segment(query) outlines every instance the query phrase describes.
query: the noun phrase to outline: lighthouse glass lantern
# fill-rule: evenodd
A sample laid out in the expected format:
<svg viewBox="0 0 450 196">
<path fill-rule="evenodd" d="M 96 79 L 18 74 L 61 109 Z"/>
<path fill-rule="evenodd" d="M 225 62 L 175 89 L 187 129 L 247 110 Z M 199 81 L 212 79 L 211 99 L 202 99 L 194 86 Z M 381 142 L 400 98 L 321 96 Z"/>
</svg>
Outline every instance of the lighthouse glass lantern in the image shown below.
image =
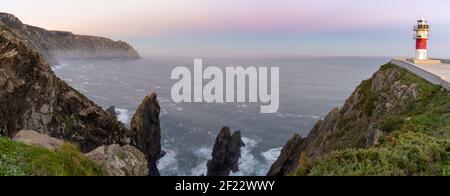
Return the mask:
<svg viewBox="0 0 450 196">
<path fill-rule="evenodd" d="M 420 17 L 422 18 L 418 20 L 416 27 L 415 25 L 414 28 L 415 33 L 414 38 L 416 41 L 416 60 L 427 60 L 428 58 L 427 46 L 427 42 L 429 38 L 429 32 L 430 28 L 426 21 L 424 17 Z"/>
</svg>

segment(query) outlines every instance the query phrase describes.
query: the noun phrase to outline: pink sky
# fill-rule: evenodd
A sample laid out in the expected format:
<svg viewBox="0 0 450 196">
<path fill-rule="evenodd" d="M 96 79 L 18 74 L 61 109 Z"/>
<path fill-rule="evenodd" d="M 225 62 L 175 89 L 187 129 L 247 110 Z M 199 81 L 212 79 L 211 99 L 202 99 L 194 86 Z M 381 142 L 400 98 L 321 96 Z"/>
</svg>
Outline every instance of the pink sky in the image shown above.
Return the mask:
<svg viewBox="0 0 450 196">
<path fill-rule="evenodd" d="M 300 37 L 315 33 L 319 34 L 350 33 L 373 30 L 382 33 L 391 34 L 383 29 L 396 28 L 410 28 L 418 17 L 423 14 L 435 25 L 444 27 L 450 25 L 450 1 L 432 0 L 427 1 L 411 0 L 316 0 L 312 1 L 294 0 L 127 0 L 82 0 L 72 1 L 50 0 L 16 0 L 3 2 L 0 11 L 13 13 L 26 23 L 50 29 L 66 30 L 82 34 L 92 34 L 126 39 L 131 38 L 165 39 L 195 36 L 199 34 L 208 37 L 215 37 L 226 34 L 245 34 L 249 36 L 264 38 L 263 34 L 271 34 L 271 39 L 278 34 L 282 36 L 296 34 Z M 240 43 L 245 37 L 234 36 L 233 40 Z M 174 44 L 175 50 L 181 47 Z M 448 32 L 449 28 L 441 30 Z M 331 39 L 329 36 L 323 39 Z"/>
</svg>

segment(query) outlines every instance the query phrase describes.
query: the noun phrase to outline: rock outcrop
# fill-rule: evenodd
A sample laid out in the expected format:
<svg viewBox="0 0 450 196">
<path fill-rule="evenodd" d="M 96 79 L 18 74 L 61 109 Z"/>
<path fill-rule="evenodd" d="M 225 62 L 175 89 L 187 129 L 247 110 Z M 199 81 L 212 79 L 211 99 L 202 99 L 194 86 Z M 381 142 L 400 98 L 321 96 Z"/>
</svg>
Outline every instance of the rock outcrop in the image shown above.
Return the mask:
<svg viewBox="0 0 450 196">
<path fill-rule="evenodd" d="M 84 155 L 87 158 L 103 168 L 104 174 L 108 176 L 148 176 L 147 160 L 144 154 L 135 148 L 129 145 L 121 146 L 117 144 L 114 144 L 109 146 L 102 146 Z M 42 134 L 35 131 L 23 130 L 17 133 L 12 140 L 21 142 L 25 144 L 44 148 L 53 151 L 59 150 L 65 141 Z"/>
<path fill-rule="evenodd" d="M 128 145 L 122 146 L 115 144 L 108 146 L 102 146 L 86 154 L 86 157 L 94 162 L 103 168 L 108 176 L 147 176 L 148 174 L 147 161 L 145 155 L 134 147 Z"/>
<path fill-rule="evenodd" d="M 13 140 L 16 141 L 22 142 L 26 144 L 45 148 L 51 151 L 54 151 L 58 149 L 62 146 L 63 142 L 64 141 L 49 136 L 47 135 L 41 134 L 35 131 L 29 130 L 22 130 L 15 134 Z"/>
<path fill-rule="evenodd" d="M 52 64 L 57 64 L 59 59 L 138 59 L 140 57 L 137 51 L 127 43 L 122 41 L 116 41 L 106 38 L 81 35 L 77 35 L 70 32 L 56 31 L 49 31 L 42 28 L 32 26 L 24 24 L 17 18 L 10 14 L 4 13 L 0 13 L 0 22 L 22 37 L 29 44 L 40 53 Z"/>
<path fill-rule="evenodd" d="M 160 174 L 156 166 L 158 160 L 165 154 L 161 149 L 161 137 L 160 114 L 160 106 L 155 93 L 153 93 L 150 95 L 145 97 L 144 99 L 137 109 L 131 121 L 130 128 L 133 134 L 131 142 L 133 146 L 135 146 L 140 150 L 145 153 L 149 162 L 149 175 L 154 176 L 159 176 Z"/>
<path fill-rule="evenodd" d="M 110 114 L 80 93 L 72 88 L 54 74 L 49 65 L 41 55 L 19 36 L 8 28 L 0 24 L 0 125 L 2 125 L 3 135 L 13 137 L 19 130 L 32 130 L 49 135 L 53 137 L 66 140 L 77 144 L 83 152 L 88 152 L 102 145 L 119 144 L 124 145 L 129 143 L 131 139 L 131 133 L 118 121 Z"/>
<path fill-rule="evenodd" d="M 333 110 L 322 120 L 317 123 L 306 138 L 302 140 L 297 136 L 292 139 L 287 145 L 274 165 L 268 175 L 274 176 L 291 174 L 299 168 L 307 167 L 302 164 L 302 159 L 307 160 L 305 164 L 310 166 L 315 164 L 319 158 L 333 151 L 354 148 L 369 148 L 378 145 L 380 137 L 382 133 L 381 129 L 389 117 L 402 114 L 410 110 L 411 106 L 420 106 L 419 97 L 420 93 L 417 82 L 407 78 L 405 70 L 400 69 L 394 65 L 387 64 L 374 74 L 372 78 L 363 82 L 346 101 L 342 108 L 337 108 Z"/>
<path fill-rule="evenodd" d="M 117 118 L 118 113 L 116 111 L 115 106 L 112 106 L 107 109 L 105 110 L 112 115 Z"/>
<path fill-rule="evenodd" d="M 297 152 L 301 152 L 301 145 L 304 140 L 302 137 L 296 134 L 283 148 L 279 157 L 275 163 L 272 166 L 267 175 L 270 176 L 284 176 L 289 174 L 296 169 L 297 169 L 298 163 L 299 163 L 301 154 Z"/>
<path fill-rule="evenodd" d="M 216 140 L 213 150 L 212 155 L 212 159 L 208 161 L 207 166 L 207 176 L 229 176 L 231 171 L 234 173 L 239 171 L 239 160 L 241 156 L 241 147 L 246 146 L 242 140 L 240 131 L 236 131 L 232 135 L 229 127 L 223 127 L 220 132 Z"/>
</svg>

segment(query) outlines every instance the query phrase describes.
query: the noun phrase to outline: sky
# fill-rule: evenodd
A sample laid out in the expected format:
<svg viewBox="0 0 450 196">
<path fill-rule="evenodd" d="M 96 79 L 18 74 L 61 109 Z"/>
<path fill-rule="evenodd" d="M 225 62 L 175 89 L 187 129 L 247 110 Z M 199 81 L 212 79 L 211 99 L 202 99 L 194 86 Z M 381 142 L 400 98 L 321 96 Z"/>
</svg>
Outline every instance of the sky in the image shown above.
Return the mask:
<svg viewBox="0 0 450 196">
<path fill-rule="evenodd" d="M 413 26 L 422 15 L 428 19 L 431 26 L 430 56 L 450 59 L 450 1 L 446 0 L 281 0 L 114 0 L 82 0 L 72 1 L 50 0 L 16 0 L 1 2 L 0 11 L 14 14 L 25 23 L 53 30 L 71 31 L 78 34 L 85 34 L 109 37 L 118 40 L 124 40 L 135 46 L 143 56 L 259 56 L 263 57 L 276 56 L 287 56 L 291 57 L 304 56 L 414 56 Z"/>
</svg>

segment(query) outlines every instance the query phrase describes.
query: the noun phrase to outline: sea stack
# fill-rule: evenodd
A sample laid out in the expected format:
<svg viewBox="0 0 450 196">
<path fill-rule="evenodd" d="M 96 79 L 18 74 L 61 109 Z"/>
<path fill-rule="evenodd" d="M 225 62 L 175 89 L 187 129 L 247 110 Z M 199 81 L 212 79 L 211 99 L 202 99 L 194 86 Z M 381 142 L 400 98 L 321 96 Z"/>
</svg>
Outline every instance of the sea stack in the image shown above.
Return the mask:
<svg viewBox="0 0 450 196">
<path fill-rule="evenodd" d="M 160 113 L 160 106 L 157 100 L 157 94 L 153 93 L 150 95 L 145 97 L 141 104 L 140 104 L 133 117 L 131 123 L 131 130 L 133 134 L 132 139 L 132 145 L 136 147 L 143 152 L 146 156 L 149 163 L 149 176 L 159 176 L 160 174 L 157 168 L 157 162 L 164 154 L 161 148 L 161 136 Z"/>
<path fill-rule="evenodd" d="M 212 155 L 212 159 L 208 161 L 207 166 L 208 170 L 207 172 L 207 176 L 229 176 L 231 171 L 234 173 L 239 171 L 239 160 L 241 156 L 241 147 L 246 146 L 242 140 L 240 131 L 236 131 L 232 135 L 229 127 L 223 127 L 220 132 L 216 140 L 213 150 Z"/>
</svg>

